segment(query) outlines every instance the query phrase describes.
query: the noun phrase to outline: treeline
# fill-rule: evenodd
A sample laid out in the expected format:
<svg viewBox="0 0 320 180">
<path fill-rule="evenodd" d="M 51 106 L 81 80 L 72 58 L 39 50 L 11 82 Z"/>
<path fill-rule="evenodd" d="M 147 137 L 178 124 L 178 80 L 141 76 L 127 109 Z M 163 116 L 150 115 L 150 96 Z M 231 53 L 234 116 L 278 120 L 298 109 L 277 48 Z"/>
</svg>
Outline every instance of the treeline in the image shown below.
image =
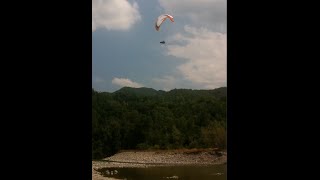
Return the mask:
<svg viewBox="0 0 320 180">
<path fill-rule="evenodd" d="M 155 90 L 150 88 L 131 88 L 125 87 L 113 93 L 102 92 L 98 92 L 92 89 L 92 159 L 99 159 L 113 154 L 122 149 L 162 149 L 185 148 L 205 148 L 209 147 L 226 148 L 226 87 L 210 90 L 199 90 L 175 89 L 168 92 Z"/>
</svg>

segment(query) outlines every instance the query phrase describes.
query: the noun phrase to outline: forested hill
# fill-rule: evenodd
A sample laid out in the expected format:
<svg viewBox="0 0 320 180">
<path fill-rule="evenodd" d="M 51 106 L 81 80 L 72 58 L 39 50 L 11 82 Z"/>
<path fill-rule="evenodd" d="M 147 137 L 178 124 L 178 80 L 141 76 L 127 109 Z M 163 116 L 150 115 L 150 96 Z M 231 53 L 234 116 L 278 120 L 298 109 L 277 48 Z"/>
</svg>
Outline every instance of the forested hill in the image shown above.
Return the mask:
<svg viewBox="0 0 320 180">
<path fill-rule="evenodd" d="M 217 147 L 222 149 L 226 147 L 226 100 L 227 88 L 223 87 L 211 90 L 175 89 L 167 92 L 150 88 L 133 88 L 125 87 L 112 93 L 104 92 L 98 92 L 92 89 L 92 158 L 97 159 L 102 158 L 115 153 L 121 149 L 162 149 L 185 148 L 196 148 Z"/>
<path fill-rule="evenodd" d="M 158 91 L 151 88 L 141 87 L 143 88 L 134 88 L 128 87 L 124 87 L 119 90 L 113 93 L 116 94 L 120 94 L 118 93 L 125 94 L 130 94 L 138 96 L 151 96 L 158 95 L 166 92 L 164 91 Z"/>
</svg>

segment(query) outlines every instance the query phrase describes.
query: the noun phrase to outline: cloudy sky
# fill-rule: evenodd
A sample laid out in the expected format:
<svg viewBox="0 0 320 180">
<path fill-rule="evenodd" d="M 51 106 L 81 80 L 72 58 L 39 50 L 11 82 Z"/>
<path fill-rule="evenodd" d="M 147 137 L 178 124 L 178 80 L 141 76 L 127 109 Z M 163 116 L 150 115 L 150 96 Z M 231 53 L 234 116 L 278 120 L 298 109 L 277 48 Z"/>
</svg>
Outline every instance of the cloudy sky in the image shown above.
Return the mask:
<svg viewBox="0 0 320 180">
<path fill-rule="evenodd" d="M 227 60 L 226 55 L 226 0 L 115 0 L 92 0 L 92 5 L 93 9 L 92 14 L 92 61 L 93 65 L 92 74 L 92 86 L 95 90 L 100 91 L 113 92 L 125 86 L 132 87 L 147 87 L 167 91 L 175 88 L 194 89 L 212 89 L 225 86 L 227 78 L 226 67 Z M 162 24 L 160 31 L 156 31 L 154 26 L 156 18 L 162 14 L 170 14 L 175 18 L 173 23 L 169 19 Z M 167 43 L 165 45 L 158 43 L 163 40 Z"/>
</svg>

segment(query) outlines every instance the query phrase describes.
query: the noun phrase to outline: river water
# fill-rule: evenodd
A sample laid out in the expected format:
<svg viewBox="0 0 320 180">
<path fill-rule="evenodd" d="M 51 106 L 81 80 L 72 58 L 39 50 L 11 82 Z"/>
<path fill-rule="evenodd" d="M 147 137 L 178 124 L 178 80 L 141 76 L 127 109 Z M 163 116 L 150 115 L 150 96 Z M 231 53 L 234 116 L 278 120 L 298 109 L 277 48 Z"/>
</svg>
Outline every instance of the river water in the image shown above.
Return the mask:
<svg viewBox="0 0 320 180">
<path fill-rule="evenodd" d="M 167 166 L 159 167 L 137 168 L 103 168 L 99 170 L 103 176 L 108 177 L 112 177 L 120 179 L 133 180 L 162 180 L 166 179 L 199 180 L 226 180 L 227 178 L 226 168 L 226 164 L 222 165 L 218 165 L 200 166 Z"/>
</svg>

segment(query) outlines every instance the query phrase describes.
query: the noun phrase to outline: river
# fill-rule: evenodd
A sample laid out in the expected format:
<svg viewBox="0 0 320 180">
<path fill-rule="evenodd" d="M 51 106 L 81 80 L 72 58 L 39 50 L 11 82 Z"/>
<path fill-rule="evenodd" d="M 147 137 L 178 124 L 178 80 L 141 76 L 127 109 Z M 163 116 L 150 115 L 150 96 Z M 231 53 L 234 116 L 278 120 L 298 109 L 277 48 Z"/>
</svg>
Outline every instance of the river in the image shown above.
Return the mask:
<svg viewBox="0 0 320 180">
<path fill-rule="evenodd" d="M 226 164 L 221 165 L 217 165 L 199 166 L 168 166 L 153 167 L 143 168 L 102 168 L 98 170 L 103 176 L 108 177 L 113 177 L 118 179 L 135 180 L 162 180 L 167 179 L 200 180 L 226 180 L 227 178 L 226 168 Z"/>
</svg>

